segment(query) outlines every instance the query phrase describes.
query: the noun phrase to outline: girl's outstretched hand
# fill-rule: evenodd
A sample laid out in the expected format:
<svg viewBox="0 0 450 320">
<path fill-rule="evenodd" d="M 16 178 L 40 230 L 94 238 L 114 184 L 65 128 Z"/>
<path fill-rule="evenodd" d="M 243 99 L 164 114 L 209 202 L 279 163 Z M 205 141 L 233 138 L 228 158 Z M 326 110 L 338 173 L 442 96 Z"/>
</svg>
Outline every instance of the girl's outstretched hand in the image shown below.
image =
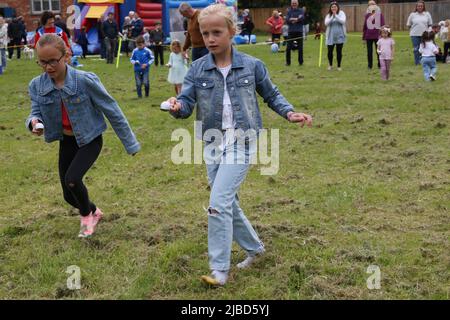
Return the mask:
<svg viewBox="0 0 450 320">
<path fill-rule="evenodd" d="M 302 113 L 292 112 L 293 111 L 289 112 L 288 111 L 287 117 L 290 122 L 295 123 L 299 123 L 299 124 L 302 128 L 306 122 L 307 126 L 312 127 L 312 118 L 310 115 Z"/>
<path fill-rule="evenodd" d="M 170 111 L 173 112 L 178 112 L 181 108 L 181 104 L 179 103 L 175 97 L 172 97 L 168 99 L 168 103 L 169 101 L 171 108 L 170 106 Z"/>
<path fill-rule="evenodd" d="M 43 129 L 41 128 L 36 128 L 36 125 L 41 122 L 37 119 L 33 119 L 31 122 L 32 127 L 32 131 L 31 131 L 34 135 L 41 136 L 43 133 Z"/>
</svg>

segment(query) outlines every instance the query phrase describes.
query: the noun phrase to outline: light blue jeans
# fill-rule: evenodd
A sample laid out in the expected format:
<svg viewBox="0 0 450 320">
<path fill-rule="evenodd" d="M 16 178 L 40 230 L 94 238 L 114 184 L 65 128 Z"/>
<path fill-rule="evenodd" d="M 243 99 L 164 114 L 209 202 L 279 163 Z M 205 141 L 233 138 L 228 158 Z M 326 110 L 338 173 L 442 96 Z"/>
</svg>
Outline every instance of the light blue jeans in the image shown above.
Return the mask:
<svg viewBox="0 0 450 320">
<path fill-rule="evenodd" d="M 248 159 L 250 153 L 248 145 L 238 144 L 236 141 L 234 144 L 230 144 L 215 153 L 208 152 L 206 145 L 204 152 L 209 184 L 211 188 L 210 201 L 208 212 L 208 250 L 210 269 L 215 270 L 226 271 L 230 269 L 230 265 L 232 242 L 234 240 L 251 256 L 264 252 L 264 246 L 260 239 L 240 207 L 239 202 L 238 191 L 248 172 L 250 165 Z M 227 156 L 233 158 L 244 158 L 248 161 L 237 161 L 230 163 L 226 161 Z"/>
<path fill-rule="evenodd" d="M 431 75 L 435 76 L 437 71 L 436 61 L 436 57 L 432 56 L 434 57 L 422 57 L 421 62 L 423 69 L 424 77 L 426 81 L 430 81 L 430 75 Z"/>
</svg>

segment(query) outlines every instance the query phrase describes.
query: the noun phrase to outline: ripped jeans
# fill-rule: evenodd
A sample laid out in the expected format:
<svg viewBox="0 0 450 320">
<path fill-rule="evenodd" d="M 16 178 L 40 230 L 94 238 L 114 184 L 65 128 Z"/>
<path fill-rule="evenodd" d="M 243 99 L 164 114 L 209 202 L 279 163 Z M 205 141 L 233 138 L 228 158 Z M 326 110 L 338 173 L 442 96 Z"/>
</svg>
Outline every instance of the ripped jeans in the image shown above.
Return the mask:
<svg viewBox="0 0 450 320">
<path fill-rule="evenodd" d="M 210 203 L 208 210 L 208 252 L 210 269 L 225 271 L 230 269 L 230 265 L 232 242 L 234 240 L 251 256 L 264 252 L 264 247 L 258 236 L 239 205 L 239 198 L 237 194 L 240 186 L 245 178 L 250 166 L 248 159 L 251 152 L 248 145 L 240 145 L 235 141 L 221 148 L 219 152 L 213 153 L 209 152 L 206 144 L 204 152 L 209 184 L 211 188 Z M 237 161 L 230 163 L 226 161 L 227 157 L 235 158 L 243 158 L 247 161 Z"/>
</svg>

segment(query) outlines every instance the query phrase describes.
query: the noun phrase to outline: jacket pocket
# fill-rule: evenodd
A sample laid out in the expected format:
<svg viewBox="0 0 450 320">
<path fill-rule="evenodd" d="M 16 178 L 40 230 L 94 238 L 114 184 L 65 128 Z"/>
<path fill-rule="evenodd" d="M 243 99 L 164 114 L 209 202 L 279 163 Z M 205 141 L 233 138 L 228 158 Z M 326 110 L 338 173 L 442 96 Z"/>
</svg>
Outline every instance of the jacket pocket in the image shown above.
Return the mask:
<svg viewBox="0 0 450 320">
<path fill-rule="evenodd" d="M 215 84 L 213 79 L 196 79 L 195 82 L 195 87 L 199 89 L 209 89 L 213 88 Z"/>
<path fill-rule="evenodd" d="M 255 80 L 254 81 L 254 76 L 250 74 L 246 74 L 248 75 L 240 75 L 237 80 L 237 86 L 241 87 L 245 87 L 254 86 Z"/>
</svg>

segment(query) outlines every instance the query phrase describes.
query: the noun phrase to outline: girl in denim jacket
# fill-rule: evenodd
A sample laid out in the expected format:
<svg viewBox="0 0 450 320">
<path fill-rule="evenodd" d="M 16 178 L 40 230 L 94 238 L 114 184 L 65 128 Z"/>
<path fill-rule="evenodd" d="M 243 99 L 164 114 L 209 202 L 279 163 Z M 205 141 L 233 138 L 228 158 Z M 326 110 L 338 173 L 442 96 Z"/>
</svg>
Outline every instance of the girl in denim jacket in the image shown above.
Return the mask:
<svg viewBox="0 0 450 320">
<path fill-rule="evenodd" d="M 203 9 L 199 17 L 200 28 L 206 45 L 210 53 L 194 62 L 185 78 L 181 94 L 176 98 L 172 97 L 168 101 L 171 107 L 170 112 L 175 118 L 188 118 L 197 104 L 197 119 L 203 128 L 202 135 L 205 142 L 204 155 L 211 192 L 208 213 L 208 251 L 211 275 L 202 276 L 202 280 L 208 284 L 216 286 L 224 285 L 228 278 L 233 238 L 247 253 L 247 258 L 236 266 L 244 269 L 254 262 L 256 256 L 264 253 L 264 246 L 239 205 L 238 191 L 247 174 L 254 151 L 250 145 L 254 139 L 247 132 L 262 129 L 262 123 L 255 92 L 259 93 L 270 108 L 291 122 L 298 122 L 302 127 L 306 122 L 309 126 L 313 123 L 310 115 L 296 112 L 270 81 L 267 70 L 260 60 L 238 52 L 232 45 L 233 38 L 236 32 L 236 26 L 231 12 L 223 4 L 216 4 Z"/>
<path fill-rule="evenodd" d="M 81 228 L 78 236 L 84 238 L 92 235 L 98 222 L 103 214 L 99 208 L 89 200 L 88 191 L 82 181 L 83 177 L 96 160 L 102 148 L 102 133 L 106 130 L 105 115 L 124 145 L 128 153 L 133 155 L 140 150 L 140 145 L 130 127 L 124 115 L 114 99 L 109 95 L 95 74 L 77 70 L 67 65 L 69 57 L 65 44 L 59 36 L 54 34 L 47 34 L 42 36 L 37 44 L 38 63 L 44 70 L 43 74 L 35 78 L 30 82 L 29 89 L 31 100 L 31 113 L 26 122 L 26 126 L 34 134 L 39 136 L 44 134 L 46 142 L 60 140 L 59 155 L 59 172 L 64 198 L 68 203 L 79 210 L 81 217 Z"/>
</svg>

